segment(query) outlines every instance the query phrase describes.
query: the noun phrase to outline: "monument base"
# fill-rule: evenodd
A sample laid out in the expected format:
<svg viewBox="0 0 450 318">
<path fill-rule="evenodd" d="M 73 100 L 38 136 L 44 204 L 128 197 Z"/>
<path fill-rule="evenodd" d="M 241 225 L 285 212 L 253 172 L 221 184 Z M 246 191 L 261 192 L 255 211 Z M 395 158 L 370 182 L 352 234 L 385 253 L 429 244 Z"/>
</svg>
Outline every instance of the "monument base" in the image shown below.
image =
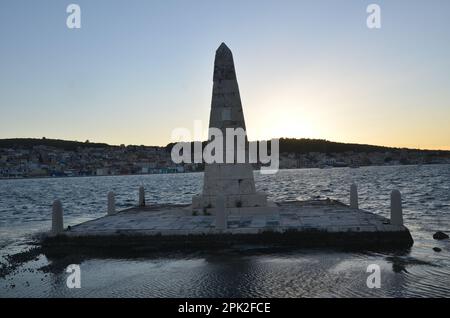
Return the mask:
<svg viewBox="0 0 450 318">
<path fill-rule="evenodd" d="M 172 248 L 178 251 L 182 250 L 207 248 L 230 247 L 240 244 L 261 244 L 261 247 L 271 247 L 275 244 L 281 247 L 331 247 L 360 248 L 369 250 L 378 249 L 409 248 L 414 244 L 409 230 L 403 225 L 392 224 L 390 220 L 380 215 L 348 206 L 338 201 L 330 200 L 310 200 L 300 201 L 268 202 L 268 207 L 229 208 L 225 230 L 217 227 L 217 217 L 213 215 L 216 209 L 198 210 L 194 214 L 190 205 L 153 204 L 149 206 L 135 207 L 69 227 L 57 236 L 48 235 L 42 245 L 57 256 L 80 252 L 87 253 L 92 252 L 96 256 L 108 250 L 116 256 L 118 251 L 122 251 L 126 254 L 133 250 L 140 255 L 146 250 L 151 252 L 160 251 L 164 252 Z"/>
<path fill-rule="evenodd" d="M 233 208 L 256 207 L 267 207 L 267 195 L 263 193 L 254 193 L 252 194 L 228 195 L 224 195 L 226 208 Z M 192 209 L 206 209 L 215 208 L 216 204 L 217 196 L 213 195 L 195 195 L 192 200 Z"/>
</svg>

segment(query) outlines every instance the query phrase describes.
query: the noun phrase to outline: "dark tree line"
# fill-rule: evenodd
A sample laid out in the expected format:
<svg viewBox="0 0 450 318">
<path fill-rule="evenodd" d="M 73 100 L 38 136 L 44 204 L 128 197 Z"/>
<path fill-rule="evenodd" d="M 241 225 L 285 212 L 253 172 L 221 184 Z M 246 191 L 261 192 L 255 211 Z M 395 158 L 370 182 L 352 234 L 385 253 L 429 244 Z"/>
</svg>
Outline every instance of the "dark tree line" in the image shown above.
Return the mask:
<svg viewBox="0 0 450 318">
<path fill-rule="evenodd" d="M 69 151 L 73 151 L 80 147 L 100 148 L 111 147 L 105 143 L 91 143 L 87 141 L 86 142 L 72 141 L 53 139 L 41 138 L 43 139 L 31 138 L 15 138 L 13 139 L 0 139 L 0 148 L 14 148 L 27 149 L 31 148 L 35 146 L 43 146 L 52 147 Z"/>
<path fill-rule="evenodd" d="M 397 148 L 369 145 L 365 144 L 345 143 L 334 142 L 321 139 L 305 139 L 281 138 L 279 142 L 280 153 L 291 153 L 304 154 L 312 152 L 325 153 L 339 153 L 351 151 L 356 152 L 375 152 L 398 151 L 402 149 Z M 94 143 L 87 141 L 84 142 L 42 138 L 43 139 L 31 138 L 16 138 L 14 139 L 0 139 L 0 148 L 20 148 L 25 149 L 40 145 L 52 147 L 69 151 L 73 151 L 79 148 L 83 148 L 87 147 L 92 148 L 119 147 L 101 143 Z M 450 153 L 449 151 L 420 150 L 424 152 L 435 155 L 445 155 Z M 170 152 L 175 143 L 170 143 L 164 148 Z M 126 148 L 144 147 L 131 145 Z M 207 142 L 202 142 L 202 149 L 206 146 Z M 192 141 L 191 145 L 192 153 L 194 150 L 194 146 Z M 404 149 L 410 151 L 418 151 L 415 149 Z M 270 150 L 270 141 L 267 148 Z"/>
</svg>

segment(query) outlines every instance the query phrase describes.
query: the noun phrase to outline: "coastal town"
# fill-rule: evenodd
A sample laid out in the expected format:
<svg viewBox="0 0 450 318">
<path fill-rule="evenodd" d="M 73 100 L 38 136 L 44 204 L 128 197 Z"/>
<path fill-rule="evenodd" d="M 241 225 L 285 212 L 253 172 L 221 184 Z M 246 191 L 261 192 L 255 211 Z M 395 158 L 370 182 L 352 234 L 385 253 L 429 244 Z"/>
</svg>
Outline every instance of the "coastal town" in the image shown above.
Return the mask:
<svg viewBox="0 0 450 318">
<path fill-rule="evenodd" d="M 101 148 L 97 147 L 78 147 L 73 150 L 69 150 L 40 145 L 27 149 L 0 149 L 0 176 L 4 178 L 39 177 L 89 176 L 144 174 L 167 173 L 176 173 L 197 170 L 196 165 L 176 165 L 171 162 L 170 153 L 163 147 L 128 146 L 108 147 Z"/>
<path fill-rule="evenodd" d="M 178 173 L 203 171 L 204 163 L 190 163 L 174 164 L 171 158 L 171 147 L 126 145 L 114 146 L 102 144 L 77 143 L 69 149 L 65 147 L 51 146 L 45 143 L 34 142 L 35 145 L 10 146 L 0 145 L 0 178 L 68 177 L 81 176 L 95 176 L 149 174 Z M 279 160 L 279 169 L 348 167 L 353 168 L 376 165 L 437 164 L 450 163 L 450 152 L 442 151 L 429 151 L 395 148 L 382 148 L 364 152 L 359 149 L 333 152 L 329 151 L 293 151 L 285 152 L 281 146 Z M 256 170 L 258 165 L 253 165 Z"/>
</svg>

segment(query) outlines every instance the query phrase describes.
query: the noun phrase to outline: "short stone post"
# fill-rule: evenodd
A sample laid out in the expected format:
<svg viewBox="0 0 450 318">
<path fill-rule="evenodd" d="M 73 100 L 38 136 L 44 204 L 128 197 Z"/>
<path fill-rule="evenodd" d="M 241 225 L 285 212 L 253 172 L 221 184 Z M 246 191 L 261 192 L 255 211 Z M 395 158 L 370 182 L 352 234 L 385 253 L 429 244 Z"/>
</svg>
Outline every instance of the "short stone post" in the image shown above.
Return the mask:
<svg viewBox="0 0 450 318">
<path fill-rule="evenodd" d="M 144 207 L 145 205 L 145 190 L 143 186 L 139 187 L 139 205 L 140 207 Z"/>
<path fill-rule="evenodd" d="M 223 230 L 227 229 L 227 214 L 225 201 L 225 197 L 220 195 L 216 197 L 216 229 L 221 230 Z"/>
<path fill-rule="evenodd" d="M 401 194 L 399 190 L 392 190 L 391 195 L 391 210 L 390 223 L 393 225 L 403 225 L 402 204 Z"/>
<path fill-rule="evenodd" d="M 358 199 L 357 186 L 356 184 L 352 184 L 350 188 L 350 207 L 354 209 L 358 209 Z"/>
<path fill-rule="evenodd" d="M 107 200 L 108 200 L 107 205 L 107 214 L 110 215 L 114 215 L 116 213 L 115 206 L 115 195 L 112 191 L 108 193 Z"/>
<path fill-rule="evenodd" d="M 63 220 L 63 210 L 62 205 L 60 200 L 56 200 L 53 202 L 52 211 L 52 227 L 51 232 L 53 235 L 57 235 L 63 232 L 64 231 Z"/>
</svg>

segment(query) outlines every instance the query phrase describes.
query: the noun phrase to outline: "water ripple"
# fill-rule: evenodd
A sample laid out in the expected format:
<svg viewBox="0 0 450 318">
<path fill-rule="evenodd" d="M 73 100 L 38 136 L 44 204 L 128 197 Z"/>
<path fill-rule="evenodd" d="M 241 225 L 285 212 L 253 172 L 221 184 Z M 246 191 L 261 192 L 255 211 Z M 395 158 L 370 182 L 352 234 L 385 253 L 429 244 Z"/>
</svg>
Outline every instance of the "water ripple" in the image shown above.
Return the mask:
<svg viewBox="0 0 450 318">
<path fill-rule="evenodd" d="M 438 230 L 450 233 L 450 165 L 376 167 L 321 169 L 284 170 L 274 175 L 255 174 L 257 189 L 268 193 L 270 199 L 275 201 L 330 197 L 348 203 L 350 183 L 357 183 L 361 208 L 389 217 L 389 197 L 391 189 L 398 188 L 403 194 L 405 223 L 410 229 L 416 244 L 409 252 L 394 254 L 372 253 L 349 253 L 321 250 L 304 250 L 242 255 L 232 251 L 221 251 L 206 255 L 187 255 L 169 258 L 127 260 L 121 259 L 110 260 L 90 259 L 81 263 L 85 285 L 80 290 L 72 291 L 65 288 L 65 274 L 17 274 L 14 279 L 17 288 L 8 288 L 8 281 L 0 279 L 0 296 L 69 297 L 314 297 L 450 297 L 450 241 L 433 241 L 432 234 Z M 189 203 L 193 194 L 201 192 L 203 173 L 186 174 L 20 180 L 0 180 L 0 256 L 25 244 L 30 234 L 45 231 L 51 226 L 51 202 L 57 198 L 63 201 L 65 224 L 71 225 L 101 216 L 106 213 L 106 198 L 109 191 L 115 191 L 117 204 L 121 209 L 137 203 L 138 186 L 144 185 L 148 203 Z M 381 269 L 382 288 L 370 290 L 365 283 L 368 275 L 366 271 L 368 264 L 378 264 Z M 432 247 L 441 247 L 442 253 L 433 252 Z"/>
</svg>

